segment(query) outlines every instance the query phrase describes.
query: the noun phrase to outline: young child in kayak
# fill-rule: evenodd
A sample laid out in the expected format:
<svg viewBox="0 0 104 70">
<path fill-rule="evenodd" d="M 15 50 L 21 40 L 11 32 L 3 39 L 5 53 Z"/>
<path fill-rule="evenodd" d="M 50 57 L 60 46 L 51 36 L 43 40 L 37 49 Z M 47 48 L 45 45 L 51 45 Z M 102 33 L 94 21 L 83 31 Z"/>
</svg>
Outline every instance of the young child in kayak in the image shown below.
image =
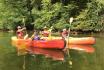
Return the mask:
<svg viewBox="0 0 104 70">
<path fill-rule="evenodd" d="M 31 38 L 33 39 L 31 40 L 40 40 L 40 38 L 37 31 L 35 30 L 34 29 L 34 33 Z"/>
<path fill-rule="evenodd" d="M 24 32 L 23 31 L 27 28 L 24 27 L 23 29 L 20 25 L 19 27 L 18 25 L 16 33 L 17 35 L 18 40 L 19 39 L 23 39 L 24 36 Z"/>
</svg>

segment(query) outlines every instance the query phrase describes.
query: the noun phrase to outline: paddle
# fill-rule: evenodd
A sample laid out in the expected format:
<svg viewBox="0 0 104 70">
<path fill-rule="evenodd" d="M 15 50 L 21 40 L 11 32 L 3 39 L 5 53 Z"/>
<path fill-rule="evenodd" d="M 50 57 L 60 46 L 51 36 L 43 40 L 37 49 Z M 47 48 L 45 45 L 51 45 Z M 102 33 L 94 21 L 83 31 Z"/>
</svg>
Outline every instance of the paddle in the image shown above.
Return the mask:
<svg viewBox="0 0 104 70">
<path fill-rule="evenodd" d="M 69 37 L 70 33 L 69 35 L 71 25 L 73 21 L 73 17 L 71 17 L 69 21 L 70 25 L 70 27 L 68 29 L 68 35 L 66 40 L 67 40 L 66 46 L 64 50 L 66 51 L 69 58 L 70 58 L 68 46 L 69 46 Z M 72 61 L 69 61 L 69 64 L 72 65 Z"/>
<path fill-rule="evenodd" d="M 70 30 L 72 22 L 73 22 L 73 17 L 71 17 L 69 21 L 70 26 L 68 30 L 68 35 L 66 47 L 67 54 L 70 59 L 69 48 L 68 50 L 69 42 Z M 72 61 L 70 60 L 69 59 L 69 64 L 72 65 Z"/>
<path fill-rule="evenodd" d="M 68 30 L 70 33 L 70 28 L 73 21 L 73 17 L 71 17 L 69 22 L 70 24 L 70 26 Z M 69 32 L 68 34 L 68 38 L 69 38 Z M 69 40 L 70 39 L 68 39 L 68 40 Z"/>
<path fill-rule="evenodd" d="M 26 56 L 24 54 L 24 59 L 23 66 L 23 70 L 25 70 L 26 66 L 25 68 L 26 64 L 25 59 Z M 23 23 L 25 28 L 26 28 L 25 21 L 25 16 L 23 16 Z M 27 29 L 26 31 L 26 35 L 24 36 L 24 40 L 28 38 Z M 26 51 L 25 52 L 26 54 Z"/>
<path fill-rule="evenodd" d="M 24 37 L 24 40 L 28 38 L 28 36 L 26 28 L 25 20 L 25 16 L 23 16 L 23 21 L 22 19 L 23 24 L 26 34 Z"/>
<path fill-rule="evenodd" d="M 23 39 L 24 39 L 24 40 L 28 37 L 27 32 L 25 25 L 25 18 L 23 16 L 22 22 L 24 26 L 25 27 L 19 30 L 21 31 L 26 30 L 26 34 Z M 25 48 L 26 49 L 24 45 L 21 46 L 22 50 L 24 50 L 21 54 L 19 53 L 21 52 L 18 48 L 18 55 L 24 54 L 25 54 Z"/>
<path fill-rule="evenodd" d="M 69 29 L 68 27 L 68 35 L 66 41 L 67 39 L 66 47 L 66 51 L 68 49 L 69 43 L 69 37 L 70 33 L 69 32 L 70 32 L 70 28 L 73 21 L 73 17 L 71 17 L 69 21 L 70 25 Z"/>
<path fill-rule="evenodd" d="M 51 40 L 52 35 L 52 31 L 53 27 L 52 25 L 48 31 L 49 31 L 49 37 Z"/>
</svg>

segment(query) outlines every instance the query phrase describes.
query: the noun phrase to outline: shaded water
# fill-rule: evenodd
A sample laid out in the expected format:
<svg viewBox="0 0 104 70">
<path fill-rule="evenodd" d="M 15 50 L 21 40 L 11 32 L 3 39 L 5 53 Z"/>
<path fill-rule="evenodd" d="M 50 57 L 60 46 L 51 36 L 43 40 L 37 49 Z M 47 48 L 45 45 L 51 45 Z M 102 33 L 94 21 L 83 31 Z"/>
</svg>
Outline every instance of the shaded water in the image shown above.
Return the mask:
<svg viewBox="0 0 104 70">
<path fill-rule="evenodd" d="M 24 61 L 24 56 L 17 56 L 17 53 L 15 47 L 13 47 L 11 46 L 11 42 L 10 40 L 11 36 L 14 36 L 10 33 L 6 33 L 0 32 L 0 70 L 23 70 L 23 64 L 25 68 L 25 70 L 102 70 L 104 69 L 103 65 L 104 67 L 104 55 L 103 50 L 104 52 L 104 46 L 103 48 L 104 44 L 104 38 L 103 34 L 97 34 L 93 35 L 96 37 L 96 45 L 92 46 L 95 48 L 95 52 L 91 54 L 78 51 L 72 50 L 70 52 L 70 58 L 67 56 L 65 56 L 65 60 L 63 61 L 57 61 L 50 58 L 46 58 L 45 56 L 41 55 L 36 55 L 34 56 L 30 55 L 26 55 L 25 58 L 25 64 Z M 71 65 L 69 61 L 72 61 L 72 65 Z M 88 35 L 80 35 L 83 36 L 90 36 Z"/>
</svg>

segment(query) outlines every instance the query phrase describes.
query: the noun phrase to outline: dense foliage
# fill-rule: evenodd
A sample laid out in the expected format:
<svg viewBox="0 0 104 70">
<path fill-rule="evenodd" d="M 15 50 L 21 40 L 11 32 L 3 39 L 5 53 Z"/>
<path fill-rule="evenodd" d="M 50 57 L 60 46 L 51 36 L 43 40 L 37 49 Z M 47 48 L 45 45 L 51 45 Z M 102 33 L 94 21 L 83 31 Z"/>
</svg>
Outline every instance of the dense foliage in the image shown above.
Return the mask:
<svg viewBox="0 0 104 70">
<path fill-rule="evenodd" d="M 43 29 L 44 26 L 50 27 L 53 26 L 55 30 L 61 30 L 63 28 L 68 28 L 70 27 L 69 23 L 69 19 L 70 17 L 74 17 L 74 20 L 71 26 L 71 29 L 74 30 L 79 31 L 77 30 L 84 31 L 100 31 L 104 30 L 104 12 L 103 14 L 104 8 L 104 1 L 102 0 L 0 0 L 0 29 L 6 30 L 7 29 L 11 30 L 16 28 L 16 26 L 21 25 L 25 25 L 28 29 L 34 27 L 36 29 Z"/>
</svg>

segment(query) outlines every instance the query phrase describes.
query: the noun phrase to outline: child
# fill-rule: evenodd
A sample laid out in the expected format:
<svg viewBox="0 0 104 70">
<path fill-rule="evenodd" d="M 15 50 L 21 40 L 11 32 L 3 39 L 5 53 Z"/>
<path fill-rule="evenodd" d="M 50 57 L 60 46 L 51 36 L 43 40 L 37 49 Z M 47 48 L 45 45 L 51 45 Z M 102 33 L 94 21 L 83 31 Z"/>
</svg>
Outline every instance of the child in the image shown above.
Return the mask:
<svg viewBox="0 0 104 70">
<path fill-rule="evenodd" d="M 37 31 L 34 30 L 34 33 L 31 38 L 34 40 L 40 40 L 40 38 Z"/>
</svg>

